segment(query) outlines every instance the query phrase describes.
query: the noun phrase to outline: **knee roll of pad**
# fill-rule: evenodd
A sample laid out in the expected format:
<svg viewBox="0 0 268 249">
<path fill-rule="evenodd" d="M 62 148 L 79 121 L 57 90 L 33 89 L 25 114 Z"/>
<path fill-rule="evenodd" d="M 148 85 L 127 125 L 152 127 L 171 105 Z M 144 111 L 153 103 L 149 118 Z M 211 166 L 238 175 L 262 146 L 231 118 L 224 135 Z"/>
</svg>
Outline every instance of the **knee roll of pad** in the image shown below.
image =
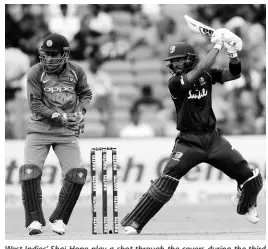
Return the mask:
<svg viewBox="0 0 268 249">
<path fill-rule="evenodd" d="M 166 175 L 164 175 L 154 181 L 148 191 L 148 194 L 157 201 L 161 203 L 165 203 L 168 202 L 173 195 L 179 183 L 179 182 L 177 179 L 170 177 Z"/>
<path fill-rule="evenodd" d="M 86 180 L 87 174 L 87 170 L 84 168 L 74 168 L 70 170 L 66 173 L 65 179 L 70 181 L 74 183 L 80 184 L 84 184 Z"/>
<path fill-rule="evenodd" d="M 66 224 L 67 225 L 72 212 L 75 205 L 80 195 L 80 193 L 86 180 L 87 172 L 87 170 L 83 168 L 75 168 L 68 171 L 65 177 L 63 185 L 59 194 L 59 199 L 56 208 L 52 214 L 49 218 L 50 222 L 54 222 L 56 220 L 63 220 L 64 224 Z"/>
<path fill-rule="evenodd" d="M 249 208 L 250 208 L 257 205 L 257 197 L 259 193 L 263 186 L 263 180 L 261 174 L 259 173 L 259 169 L 255 169 L 254 175 L 245 182 L 242 187 L 241 192 L 241 196 L 240 196 L 237 208 L 237 213 L 242 215 L 248 212 Z"/>
<path fill-rule="evenodd" d="M 25 227 L 27 227 L 34 221 L 39 221 L 44 227 L 46 223 L 44 217 L 42 207 L 42 199 L 41 180 L 42 172 L 40 168 L 36 165 L 31 164 L 27 164 L 22 166 L 21 165 L 19 172 L 19 178 L 21 182 L 22 195 L 22 199 L 24 207 L 25 213 Z"/>
<path fill-rule="evenodd" d="M 19 178 L 21 181 L 25 181 L 35 179 L 41 179 L 42 173 L 41 169 L 37 165 L 31 164 L 28 164 L 21 166 L 19 170 Z"/>
</svg>

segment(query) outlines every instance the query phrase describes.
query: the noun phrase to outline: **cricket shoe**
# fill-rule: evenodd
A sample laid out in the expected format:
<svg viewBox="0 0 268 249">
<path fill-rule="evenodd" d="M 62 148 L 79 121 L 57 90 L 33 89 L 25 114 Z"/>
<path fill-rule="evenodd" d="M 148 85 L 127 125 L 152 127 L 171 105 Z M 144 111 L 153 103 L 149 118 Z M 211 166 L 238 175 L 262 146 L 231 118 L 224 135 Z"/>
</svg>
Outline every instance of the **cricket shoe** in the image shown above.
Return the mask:
<svg viewBox="0 0 268 249">
<path fill-rule="evenodd" d="M 55 220 L 53 223 L 49 222 L 53 232 L 58 233 L 56 234 L 61 235 L 65 234 L 65 229 L 66 225 L 64 224 L 62 220 Z"/>
<path fill-rule="evenodd" d="M 127 235 L 135 235 L 140 234 L 141 230 L 140 228 L 138 231 L 139 224 L 134 221 L 131 222 L 127 224 L 129 225 L 123 226 L 122 225 L 123 229 L 123 233 Z"/>
<path fill-rule="evenodd" d="M 123 233 L 127 235 L 136 235 L 140 233 L 140 232 L 133 227 L 131 226 L 125 226 L 127 227 L 123 227 Z"/>
<path fill-rule="evenodd" d="M 43 228 L 41 223 L 37 221 L 33 221 L 27 228 L 28 229 L 29 235 L 35 235 L 43 233 Z"/>
<path fill-rule="evenodd" d="M 255 206 L 251 206 L 253 207 L 249 208 L 248 212 L 244 215 L 247 220 L 252 223 L 255 224 L 259 222 L 259 217 L 256 209 Z M 241 194 L 239 190 L 237 193 L 237 194 L 234 195 L 231 200 L 232 200 L 233 205 L 236 207 L 237 207 L 239 200 Z"/>
</svg>

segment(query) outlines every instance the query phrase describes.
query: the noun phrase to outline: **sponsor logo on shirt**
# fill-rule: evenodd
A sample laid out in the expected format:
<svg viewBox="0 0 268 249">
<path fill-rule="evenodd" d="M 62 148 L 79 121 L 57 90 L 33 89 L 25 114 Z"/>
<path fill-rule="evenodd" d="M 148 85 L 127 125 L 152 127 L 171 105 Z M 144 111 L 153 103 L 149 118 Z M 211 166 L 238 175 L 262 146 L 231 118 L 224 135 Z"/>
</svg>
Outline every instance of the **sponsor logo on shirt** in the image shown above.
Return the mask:
<svg viewBox="0 0 268 249">
<path fill-rule="evenodd" d="M 178 161 L 180 161 L 181 156 L 182 158 L 183 153 L 181 152 L 176 152 L 173 157 L 172 159 Z"/>
<path fill-rule="evenodd" d="M 72 87 L 45 87 L 44 90 L 46 92 L 54 93 L 57 92 L 71 92 L 75 89 Z"/>
<path fill-rule="evenodd" d="M 198 93 L 192 93 L 192 90 L 189 90 L 189 94 L 188 99 L 200 99 L 208 95 L 206 94 L 208 93 L 207 90 L 206 91 L 203 87 L 202 90 L 197 92 Z"/>
<path fill-rule="evenodd" d="M 200 77 L 199 80 L 199 82 L 201 86 L 207 83 L 204 78 L 205 77 Z"/>
<path fill-rule="evenodd" d="M 182 76 L 180 78 L 181 85 L 184 85 L 185 83 Z"/>
</svg>

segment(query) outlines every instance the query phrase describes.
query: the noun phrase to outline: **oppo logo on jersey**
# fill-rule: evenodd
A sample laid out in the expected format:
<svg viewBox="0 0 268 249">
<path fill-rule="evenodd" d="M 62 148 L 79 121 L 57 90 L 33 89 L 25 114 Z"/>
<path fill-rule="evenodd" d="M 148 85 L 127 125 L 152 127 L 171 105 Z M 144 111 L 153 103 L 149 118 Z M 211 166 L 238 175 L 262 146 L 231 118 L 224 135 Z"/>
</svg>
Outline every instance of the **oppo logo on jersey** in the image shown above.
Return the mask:
<svg viewBox="0 0 268 249">
<path fill-rule="evenodd" d="M 44 90 L 45 92 L 49 92 L 53 93 L 58 92 L 70 92 L 74 90 L 74 88 L 72 87 L 45 87 Z"/>
</svg>

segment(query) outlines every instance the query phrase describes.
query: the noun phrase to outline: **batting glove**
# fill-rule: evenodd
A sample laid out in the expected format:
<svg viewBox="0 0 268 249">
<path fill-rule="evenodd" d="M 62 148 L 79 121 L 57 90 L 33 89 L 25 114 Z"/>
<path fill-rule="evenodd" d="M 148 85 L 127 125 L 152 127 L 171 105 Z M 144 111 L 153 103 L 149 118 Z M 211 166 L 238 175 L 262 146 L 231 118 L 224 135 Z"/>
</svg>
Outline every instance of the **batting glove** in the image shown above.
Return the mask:
<svg viewBox="0 0 268 249">
<path fill-rule="evenodd" d="M 241 51 L 242 49 L 243 43 L 241 39 L 237 36 L 231 32 L 229 32 L 225 34 L 224 39 L 224 46 L 226 49 L 227 53 L 230 58 L 233 58 L 237 57 L 237 51 Z"/>
<path fill-rule="evenodd" d="M 241 51 L 243 46 L 243 43 L 240 37 L 239 37 L 229 30 L 228 30 L 224 33 L 224 37 L 223 39 L 224 43 L 226 43 L 232 46 L 237 50 L 235 51 Z"/>
<path fill-rule="evenodd" d="M 234 58 L 238 56 L 237 51 L 237 50 L 234 45 L 229 44 L 225 42 L 224 41 L 224 46 L 226 49 L 226 51 L 228 55 L 230 58 Z"/>
<path fill-rule="evenodd" d="M 215 30 L 212 35 L 211 40 L 212 43 L 216 43 L 215 44 L 214 48 L 216 48 L 220 50 L 221 50 L 224 44 L 223 43 L 223 36 L 225 29 L 221 28 L 216 30 Z"/>
</svg>

